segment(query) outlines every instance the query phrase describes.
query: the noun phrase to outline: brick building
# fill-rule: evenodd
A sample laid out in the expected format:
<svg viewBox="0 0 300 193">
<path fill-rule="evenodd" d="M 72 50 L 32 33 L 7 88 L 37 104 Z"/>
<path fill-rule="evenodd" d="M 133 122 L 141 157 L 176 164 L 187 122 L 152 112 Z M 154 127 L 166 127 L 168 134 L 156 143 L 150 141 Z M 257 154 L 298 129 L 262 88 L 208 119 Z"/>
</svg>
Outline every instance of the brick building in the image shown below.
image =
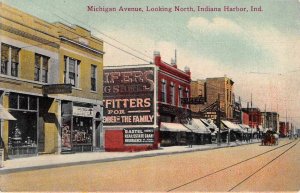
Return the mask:
<svg viewBox="0 0 300 193">
<path fill-rule="evenodd" d="M 182 104 L 181 98 L 190 98 L 190 93 L 191 73 L 189 68 L 185 67 L 184 71 L 177 68 L 177 64 L 173 60 L 170 65 L 166 63 L 161 60 L 160 52 L 154 52 L 154 63 L 158 68 L 158 80 L 157 84 L 158 94 L 158 110 L 160 118 L 159 119 L 160 122 L 175 122 L 179 123 L 181 122 L 185 122 L 187 118 L 191 116 L 190 112 L 190 108 L 188 104 Z"/>
<path fill-rule="evenodd" d="M 253 128 L 258 128 L 260 124 L 261 126 L 262 124 L 262 118 L 261 113 L 259 108 L 242 108 L 242 111 L 248 114 L 249 118 L 249 123 L 248 125 Z"/>
<path fill-rule="evenodd" d="M 202 96 L 206 99 L 206 104 L 196 105 L 191 105 L 191 109 L 195 117 L 203 115 L 208 118 L 215 119 L 215 112 L 210 112 L 212 108 L 208 108 L 216 102 L 219 95 L 220 99 L 220 107 L 222 118 L 229 120 L 233 120 L 233 109 L 234 105 L 233 94 L 233 87 L 234 83 L 231 78 L 225 77 L 208 78 L 204 80 L 200 80 L 192 81 L 191 86 L 191 97 Z"/>
</svg>

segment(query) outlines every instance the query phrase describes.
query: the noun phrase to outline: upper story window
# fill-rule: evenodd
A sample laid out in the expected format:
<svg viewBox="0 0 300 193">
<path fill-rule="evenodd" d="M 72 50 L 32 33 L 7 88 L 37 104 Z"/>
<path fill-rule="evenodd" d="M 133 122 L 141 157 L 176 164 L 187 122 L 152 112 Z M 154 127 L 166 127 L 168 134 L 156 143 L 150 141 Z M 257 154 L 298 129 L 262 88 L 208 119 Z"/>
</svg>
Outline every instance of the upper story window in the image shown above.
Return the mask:
<svg viewBox="0 0 300 193">
<path fill-rule="evenodd" d="M 46 83 L 48 82 L 48 71 L 49 57 L 38 54 L 35 54 L 35 63 L 34 80 L 36 81 L 40 81 Z"/>
<path fill-rule="evenodd" d="M 175 105 L 175 86 L 173 82 L 171 82 L 170 87 L 170 92 L 171 104 L 174 105 Z"/>
<path fill-rule="evenodd" d="M 69 57 L 67 56 L 65 56 L 64 59 L 65 64 L 64 79 L 64 83 L 68 84 L 72 84 L 72 86 L 77 87 L 79 87 L 80 69 L 79 66 L 80 65 L 80 61 Z"/>
<path fill-rule="evenodd" d="M 181 107 L 182 107 L 181 100 L 181 98 L 183 98 L 182 88 L 179 84 L 178 91 L 178 106 Z"/>
<path fill-rule="evenodd" d="M 97 81 L 97 66 L 95 65 L 91 65 L 91 89 L 92 91 L 96 91 L 97 89 L 96 85 Z"/>
<path fill-rule="evenodd" d="M 190 98 L 190 92 L 188 88 L 185 89 L 186 94 L 186 98 Z M 189 104 L 187 104 L 186 107 L 189 108 Z"/>
<path fill-rule="evenodd" d="M 167 102 L 166 97 L 167 99 L 166 95 L 167 97 L 166 88 L 166 84 L 167 84 L 165 80 L 163 78 L 161 84 L 162 84 L 161 87 L 161 101 L 163 102 Z"/>
<path fill-rule="evenodd" d="M 20 49 L 6 44 L 1 43 L 1 66 L 0 73 L 3 74 L 11 76 L 18 77 L 19 73 L 19 69 L 18 71 L 19 65 L 19 53 Z"/>
</svg>

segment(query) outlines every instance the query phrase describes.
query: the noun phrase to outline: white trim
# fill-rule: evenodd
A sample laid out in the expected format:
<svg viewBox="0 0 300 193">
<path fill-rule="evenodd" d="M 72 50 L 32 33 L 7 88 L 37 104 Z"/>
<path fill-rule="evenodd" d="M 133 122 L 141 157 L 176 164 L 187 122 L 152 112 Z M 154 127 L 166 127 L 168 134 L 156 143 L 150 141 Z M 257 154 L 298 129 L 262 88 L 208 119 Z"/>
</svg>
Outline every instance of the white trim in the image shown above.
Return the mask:
<svg viewBox="0 0 300 193">
<path fill-rule="evenodd" d="M 86 55 L 83 54 L 67 48 L 63 46 L 60 46 L 60 49 L 67 51 L 71 53 L 79 55 L 85 58 L 87 58 L 95 61 L 98 62 L 102 63 L 103 62 L 103 58 L 102 60 L 97 59 L 97 58 Z"/>
<path fill-rule="evenodd" d="M 62 36 L 60 36 L 60 39 L 70 42 L 76 45 L 80 46 L 96 53 L 102 55 L 104 54 L 104 52 L 99 50 L 94 49 L 84 44 L 80 43 L 77 42 Z"/>
</svg>

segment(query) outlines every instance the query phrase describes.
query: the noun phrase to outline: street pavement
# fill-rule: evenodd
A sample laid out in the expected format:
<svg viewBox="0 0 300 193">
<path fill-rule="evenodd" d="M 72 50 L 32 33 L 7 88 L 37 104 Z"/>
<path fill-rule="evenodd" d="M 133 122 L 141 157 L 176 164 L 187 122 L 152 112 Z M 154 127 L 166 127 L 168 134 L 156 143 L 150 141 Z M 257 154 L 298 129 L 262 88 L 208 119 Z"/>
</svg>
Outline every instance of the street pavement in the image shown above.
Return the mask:
<svg viewBox="0 0 300 193">
<path fill-rule="evenodd" d="M 115 161 L 122 160 L 133 159 L 145 157 L 150 157 L 162 155 L 181 153 L 188 152 L 209 150 L 219 148 L 224 148 L 250 144 L 253 143 L 259 143 L 259 140 L 254 139 L 251 143 L 244 142 L 240 142 L 222 143 L 221 145 L 213 144 L 198 145 L 194 145 L 190 148 L 186 146 L 180 146 L 162 147 L 157 150 L 144 151 L 136 152 L 91 152 L 68 154 L 48 154 L 30 157 L 18 158 L 4 161 L 3 166 L 0 170 L 0 174 L 5 173 L 21 171 L 30 170 L 69 166 L 95 163 Z"/>
<path fill-rule="evenodd" d="M 75 165 L 36 170 L 32 170 L 4 173 L 0 175 L 0 190 L 4 192 L 7 191 L 25 191 L 29 192 L 36 191 L 53 191 L 57 192 L 66 191 L 85 191 L 92 192 L 96 191 L 107 192 L 143 192 L 147 191 L 156 192 L 226 192 L 232 191 L 235 192 L 294 192 L 299 191 L 300 187 L 300 145 L 299 140 L 293 140 L 285 139 L 280 141 L 279 146 L 262 146 L 258 143 L 227 148 L 221 148 L 205 151 L 196 151 L 181 153 L 170 153 L 159 156 L 153 156 L 124 160 Z"/>
</svg>

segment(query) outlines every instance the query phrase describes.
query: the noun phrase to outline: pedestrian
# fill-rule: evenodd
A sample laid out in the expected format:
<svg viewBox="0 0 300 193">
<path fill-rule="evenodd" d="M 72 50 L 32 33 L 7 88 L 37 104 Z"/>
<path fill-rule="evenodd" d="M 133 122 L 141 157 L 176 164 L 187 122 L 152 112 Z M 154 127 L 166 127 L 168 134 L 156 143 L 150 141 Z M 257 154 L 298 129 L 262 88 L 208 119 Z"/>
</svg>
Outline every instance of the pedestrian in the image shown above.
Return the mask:
<svg viewBox="0 0 300 193">
<path fill-rule="evenodd" d="M 192 131 L 191 133 L 188 133 L 187 137 L 188 135 L 188 141 L 187 139 L 188 145 L 189 146 L 187 147 L 192 148 L 193 143 L 194 139 L 194 134 Z"/>
</svg>

